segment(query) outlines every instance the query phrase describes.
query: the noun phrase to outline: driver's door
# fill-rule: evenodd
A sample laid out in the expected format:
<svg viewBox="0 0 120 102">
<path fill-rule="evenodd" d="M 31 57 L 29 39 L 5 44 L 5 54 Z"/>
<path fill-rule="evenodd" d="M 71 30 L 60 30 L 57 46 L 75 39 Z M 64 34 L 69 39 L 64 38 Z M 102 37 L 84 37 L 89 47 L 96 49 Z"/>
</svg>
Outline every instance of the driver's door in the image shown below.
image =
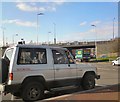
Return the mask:
<svg viewBox="0 0 120 102">
<path fill-rule="evenodd" d="M 58 86 L 56 87 L 60 86 L 64 86 L 69 84 L 68 80 L 69 81 L 70 81 L 71 73 L 71 69 L 68 63 L 68 59 L 66 54 L 64 50 L 58 49 L 54 49 L 52 50 L 53 56 L 54 69 L 55 75 L 55 84 Z"/>
</svg>

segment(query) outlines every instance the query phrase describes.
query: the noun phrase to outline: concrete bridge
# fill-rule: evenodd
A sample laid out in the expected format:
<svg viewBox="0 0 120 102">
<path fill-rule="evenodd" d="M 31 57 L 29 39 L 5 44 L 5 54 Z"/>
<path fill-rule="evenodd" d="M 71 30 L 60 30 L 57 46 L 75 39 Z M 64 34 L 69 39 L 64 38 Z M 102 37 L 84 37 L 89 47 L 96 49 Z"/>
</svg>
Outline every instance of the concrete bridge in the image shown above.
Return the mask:
<svg viewBox="0 0 120 102">
<path fill-rule="evenodd" d="M 95 49 L 97 46 L 97 56 L 99 57 L 104 54 L 111 57 L 114 56 L 120 56 L 120 48 L 119 41 L 120 43 L 120 38 L 115 38 L 117 39 L 106 41 L 100 41 L 96 42 L 96 46 L 95 47 L 95 42 L 81 42 L 71 43 L 57 44 L 57 46 L 62 46 L 60 47 L 68 48 L 71 53 L 72 51 L 73 50 L 78 49 L 82 49 L 87 48 L 91 49 L 92 53 L 94 53 L 96 49 Z M 6 46 L 4 47 L 0 47 L 0 58 L 7 47 Z M 53 46 L 55 45 L 50 45 Z"/>
</svg>

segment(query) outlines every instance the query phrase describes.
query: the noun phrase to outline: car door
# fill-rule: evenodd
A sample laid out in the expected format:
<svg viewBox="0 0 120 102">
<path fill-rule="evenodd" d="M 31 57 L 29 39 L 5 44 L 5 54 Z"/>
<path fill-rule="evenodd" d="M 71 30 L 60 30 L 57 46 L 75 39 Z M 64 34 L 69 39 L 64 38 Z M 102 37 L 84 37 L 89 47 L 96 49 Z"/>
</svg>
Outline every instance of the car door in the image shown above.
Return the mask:
<svg viewBox="0 0 120 102">
<path fill-rule="evenodd" d="M 58 86 L 63 86 L 71 84 L 68 82 L 70 82 L 71 74 L 71 69 L 69 65 L 67 56 L 64 50 L 60 49 L 52 49 L 53 57 L 54 68 L 55 74 L 55 82 L 57 83 L 54 83 Z"/>
<path fill-rule="evenodd" d="M 70 71 L 70 77 L 72 80 L 70 81 L 74 80 L 73 81 L 76 79 L 77 75 L 77 67 L 72 55 L 71 54 L 67 49 L 66 51 L 65 51 L 68 58 L 68 60 L 70 69 L 69 73 Z"/>
</svg>

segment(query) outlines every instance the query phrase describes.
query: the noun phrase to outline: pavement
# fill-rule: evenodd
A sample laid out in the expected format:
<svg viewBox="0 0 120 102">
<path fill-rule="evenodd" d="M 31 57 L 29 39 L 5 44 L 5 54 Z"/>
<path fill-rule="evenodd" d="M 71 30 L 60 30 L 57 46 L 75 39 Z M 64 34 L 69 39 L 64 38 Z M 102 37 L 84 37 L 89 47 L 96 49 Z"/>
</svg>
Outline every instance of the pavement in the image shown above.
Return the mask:
<svg viewBox="0 0 120 102">
<path fill-rule="evenodd" d="M 98 101 L 103 102 L 120 102 L 120 84 L 115 84 L 117 85 L 111 85 L 105 86 L 90 90 L 79 92 L 67 95 L 60 96 L 56 97 L 43 100 L 42 102 L 89 102 L 87 101 L 91 102 L 89 101 L 94 102 L 100 102 Z"/>
</svg>

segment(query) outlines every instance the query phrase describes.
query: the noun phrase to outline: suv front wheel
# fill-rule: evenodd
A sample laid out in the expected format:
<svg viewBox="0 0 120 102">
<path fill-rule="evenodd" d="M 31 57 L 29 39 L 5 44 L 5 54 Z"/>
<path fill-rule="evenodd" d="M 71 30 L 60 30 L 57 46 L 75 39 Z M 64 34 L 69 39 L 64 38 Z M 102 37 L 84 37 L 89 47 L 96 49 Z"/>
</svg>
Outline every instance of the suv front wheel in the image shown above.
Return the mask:
<svg viewBox="0 0 120 102">
<path fill-rule="evenodd" d="M 24 88 L 22 93 L 22 97 L 24 101 L 35 101 L 39 99 L 42 99 L 44 94 L 44 90 L 43 85 L 39 84 L 41 83 L 35 82 L 31 82 L 33 83 L 29 83 L 22 88 Z"/>
<path fill-rule="evenodd" d="M 82 80 L 81 86 L 82 84 L 83 89 L 87 90 L 92 89 L 95 87 L 95 75 L 91 74 L 86 74 Z"/>
</svg>

